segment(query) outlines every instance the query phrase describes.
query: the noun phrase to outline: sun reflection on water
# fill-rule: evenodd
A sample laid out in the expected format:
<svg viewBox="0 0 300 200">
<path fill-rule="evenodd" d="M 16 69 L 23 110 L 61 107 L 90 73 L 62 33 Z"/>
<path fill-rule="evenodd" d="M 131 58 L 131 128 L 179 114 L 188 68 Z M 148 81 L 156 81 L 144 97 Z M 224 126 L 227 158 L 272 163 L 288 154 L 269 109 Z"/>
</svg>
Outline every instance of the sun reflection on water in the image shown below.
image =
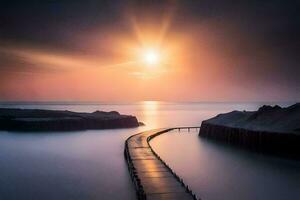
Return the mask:
<svg viewBox="0 0 300 200">
<path fill-rule="evenodd" d="M 156 101 L 142 101 L 141 103 L 142 109 L 143 119 L 146 124 L 149 128 L 157 128 L 159 124 L 157 117 L 160 105 L 160 102 Z"/>
</svg>

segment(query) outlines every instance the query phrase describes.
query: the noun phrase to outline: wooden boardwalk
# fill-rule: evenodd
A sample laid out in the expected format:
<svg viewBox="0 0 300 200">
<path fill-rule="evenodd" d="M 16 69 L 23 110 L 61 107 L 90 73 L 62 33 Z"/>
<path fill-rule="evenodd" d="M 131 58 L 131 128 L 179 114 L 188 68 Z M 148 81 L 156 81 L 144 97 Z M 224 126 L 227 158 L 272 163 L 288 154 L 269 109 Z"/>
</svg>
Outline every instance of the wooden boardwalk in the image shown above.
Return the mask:
<svg viewBox="0 0 300 200">
<path fill-rule="evenodd" d="M 147 199 L 148 200 L 196 200 L 197 198 L 188 187 L 188 186 L 184 184 L 183 180 L 179 177 L 173 171 L 154 151 L 149 144 L 149 141 L 153 138 L 159 135 L 175 129 L 183 129 L 200 128 L 198 127 L 177 127 L 179 128 L 160 129 L 152 130 L 143 132 L 132 136 L 127 139 L 125 145 L 125 150 L 124 152 L 130 174 L 134 184 L 136 191 L 138 199 L 141 200 Z"/>
</svg>

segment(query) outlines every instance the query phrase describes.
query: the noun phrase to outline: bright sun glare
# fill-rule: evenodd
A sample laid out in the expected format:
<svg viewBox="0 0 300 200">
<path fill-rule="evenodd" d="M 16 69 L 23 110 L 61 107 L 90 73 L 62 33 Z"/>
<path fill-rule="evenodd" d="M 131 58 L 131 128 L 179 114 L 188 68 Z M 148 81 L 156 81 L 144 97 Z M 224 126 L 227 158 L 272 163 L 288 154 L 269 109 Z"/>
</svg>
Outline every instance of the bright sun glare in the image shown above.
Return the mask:
<svg viewBox="0 0 300 200">
<path fill-rule="evenodd" d="M 144 59 L 145 63 L 149 64 L 150 65 L 154 65 L 159 63 L 159 55 L 157 51 L 153 50 L 147 50 L 146 52 L 145 50 L 143 57 L 144 55 Z"/>
</svg>

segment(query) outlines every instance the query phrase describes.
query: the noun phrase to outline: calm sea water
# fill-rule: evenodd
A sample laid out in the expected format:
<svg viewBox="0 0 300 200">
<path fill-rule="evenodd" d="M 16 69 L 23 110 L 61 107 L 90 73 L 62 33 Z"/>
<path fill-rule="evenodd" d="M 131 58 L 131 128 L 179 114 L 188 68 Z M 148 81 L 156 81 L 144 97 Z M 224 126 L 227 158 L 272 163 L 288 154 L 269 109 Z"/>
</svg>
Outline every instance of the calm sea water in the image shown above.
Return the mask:
<svg viewBox="0 0 300 200">
<path fill-rule="evenodd" d="M 86 112 L 101 110 L 107 111 L 116 110 L 122 113 L 136 115 L 140 121 L 144 122 L 146 126 L 132 129 L 79 131 L 68 133 L 57 132 L 38 134 L 25 134 L 0 131 L 0 199 L 10 200 L 15 199 L 45 200 L 105 199 L 135 199 L 134 190 L 126 166 L 123 155 L 124 142 L 130 135 L 144 130 L 161 127 L 182 126 L 195 126 L 200 125 L 202 120 L 212 117 L 219 113 L 234 110 L 255 110 L 264 103 L 181 103 L 159 102 L 137 102 L 139 103 L 108 104 L 2 104 L 0 107 L 11 107 L 34 108 L 68 110 Z M 231 199 L 300 199 L 300 162 L 276 158 L 252 153 L 202 139 L 197 136 L 197 132 L 184 133 L 170 132 L 153 140 L 152 144 L 155 149 L 199 196 L 208 200 Z"/>
</svg>

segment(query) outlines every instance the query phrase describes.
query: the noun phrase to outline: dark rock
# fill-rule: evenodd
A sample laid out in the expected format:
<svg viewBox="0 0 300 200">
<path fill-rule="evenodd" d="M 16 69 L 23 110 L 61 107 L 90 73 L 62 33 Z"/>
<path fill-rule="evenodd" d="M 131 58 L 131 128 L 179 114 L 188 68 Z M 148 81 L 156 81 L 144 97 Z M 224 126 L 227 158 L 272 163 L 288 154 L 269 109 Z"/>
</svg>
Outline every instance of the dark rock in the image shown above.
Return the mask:
<svg viewBox="0 0 300 200">
<path fill-rule="evenodd" d="M 92 113 L 80 113 L 68 111 L 49 110 L 29 109 L 12 109 L 0 108 L 0 130 L 25 131 L 71 131 L 75 130 L 98 129 L 127 128 L 135 127 L 139 126 L 138 121 L 135 116 L 126 115 L 122 115 L 115 111 L 110 112 L 96 111 Z"/>
<path fill-rule="evenodd" d="M 138 122 L 139 124 L 139 126 L 144 126 L 146 125 L 142 122 Z"/>
<path fill-rule="evenodd" d="M 292 157 L 300 158 L 300 104 L 298 103 L 286 108 L 282 108 L 278 106 L 262 106 L 258 111 L 252 112 L 246 112 L 234 111 L 229 113 L 217 115 L 216 117 L 206 120 L 202 122 L 199 134 L 200 136 L 222 141 L 261 152 L 267 152 Z"/>
</svg>

